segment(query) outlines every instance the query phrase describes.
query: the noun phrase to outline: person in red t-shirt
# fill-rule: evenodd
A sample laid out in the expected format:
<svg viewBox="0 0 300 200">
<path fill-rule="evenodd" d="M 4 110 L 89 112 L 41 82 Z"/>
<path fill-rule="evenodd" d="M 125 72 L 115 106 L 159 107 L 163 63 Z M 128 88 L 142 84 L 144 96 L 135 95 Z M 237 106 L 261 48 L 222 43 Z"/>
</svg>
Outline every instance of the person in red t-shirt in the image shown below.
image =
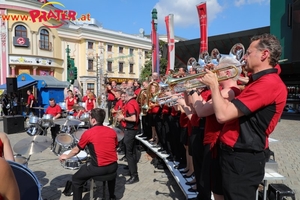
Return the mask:
<svg viewBox="0 0 300 200">
<path fill-rule="evenodd" d="M 116 148 L 118 143 L 116 132 L 110 127 L 103 126 L 103 124 L 106 114 L 104 110 L 99 108 L 94 108 L 96 109 L 91 110 L 90 119 L 90 123 L 92 127 L 83 133 L 77 145 L 71 150 L 69 154 L 63 154 L 58 158 L 61 162 L 77 155 L 80 151 L 85 149 L 87 147 L 89 150 L 91 157 L 90 161 L 80 167 L 80 169 L 73 175 L 72 179 L 73 199 L 82 199 L 83 186 L 86 181 L 93 177 L 98 176 L 115 173 L 118 169 L 117 156 Z M 110 199 L 115 199 L 114 191 L 109 190 Z M 114 189 L 116 187 L 113 185 L 109 186 Z M 111 181 L 109 183 L 115 184 L 115 181 Z"/>
<path fill-rule="evenodd" d="M 8 160 L 14 161 L 14 157 L 12 148 L 10 142 L 9 138 L 7 137 L 6 133 L 2 132 L 0 132 L 0 157 L 4 157 L 7 161 Z"/>
<path fill-rule="evenodd" d="M 88 95 L 88 97 L 85 102 L 85 109 L 88 113 L 89 112 L 93 109 L 96 108 L 96 101 L 94 93 L 90 92 Z"/>
<path fill-rule="evenodd" d="M 88 100 L 88 95 L 89 95 L 91 91 L 90 90 L 86 90 L 86 95 L 84 97 L 83 95 L 82 102 L 86 102 L 87 98 Z"/>
<path fill-rule="evenodd" d="M 27 90 L 27 93 L 28 97 L 26 106 L 27 110 L 27 115 L 30 115 L 28 114 L 33 113 L 33 109 L 32 108 L 34 105 L 35 99 L 34 95 L 33 95 L 31 90 Z"/>
<path fill-rule="evenodd" d="M 109 126 L 111 125 L 113 120 L 112 117 L 111 112 L 110 112 L 116 102 L 115 94 L 116 88 L 112 86 L 116 83 L 114 82 L 112 82 L 112 85 L 108 84 L 107 87 L 106 92 L 107 90 L 107 102 L 108 114 Z"/>
<path fill-rule="evenodd" d="M 49 114 L 53 116 L 53 120 L 57 119 L 61 117 L 61 113 L 62 111 L 60 106 L 55 102 L 54 98 L 50 98 L 49 101 L 49 105 L 46 110 L 45 113 L 45 114 Z M 52 143 L 51 148 L 52 150 L 56 137 L 60 130 L 60 126 L 56 124 L 50 128 L 52 138 L 53 142 Z"/>
<path fill-rule="evenodd" d="M 0 200 L 7 200 L 5 199 L 12 200 L 20 200 L 20 194 L 18 184 L 15 177 L 14 173 L 10 165 L 5 159 L 0 157 L 0 180 Z"/>
<path fill-rule="evenodd" d="M 126 181 L 126 184 L 132 184 L 138 182 L 139 180 L 137 168 L 137 161 L 138 163 L 136 152 L 135 136 L 136 136 L 138 132 L 140 108 L 135 98 L 134 97 L 134 92 L 132 88 L 128 88 L 126 89 L 126 93 L 125 100 L 126 102 L 122 110 L 122 114 L 117 115 L 117 120 L 121 122 L 121 124 L 124 129 L 124 136 L 125 154 L 128 163 L 128 167 L 130 172 L 131 177 Z"/>
<path fill-rule="evenodd" d="M 139 94 L 141 90 L 141 86 L 140 88 L 141 84 L 137 81 L 134 81 L 134 97 L 136 98 Z"/>
<path fill-rule="evenodd" d="M 66 104 L 66 108 L 69 113 L 73 114 L 74 112 L 73 106 L 76 104 L 77 104 L 77 100 L 76 100 L 72 91 L 73 90 L 69 90 L 68 92 L 68 96 L 65 100 Z"/>
</svg>

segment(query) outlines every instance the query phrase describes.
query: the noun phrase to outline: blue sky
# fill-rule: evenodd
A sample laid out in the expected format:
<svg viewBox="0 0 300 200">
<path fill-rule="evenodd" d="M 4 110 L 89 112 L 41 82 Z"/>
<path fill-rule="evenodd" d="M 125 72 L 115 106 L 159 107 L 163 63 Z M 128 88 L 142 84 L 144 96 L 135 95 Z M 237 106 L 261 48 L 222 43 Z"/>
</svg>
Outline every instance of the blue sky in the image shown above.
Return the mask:
<svg viewBox="0 0 300 200">
<path fill-rule="evenodd" d="M 196 5 L 206 1 L 192 0 L 60 0 L 60 2 L 65 5 L 65 9 L 74 10 L 79 14 L 84 14 L 88 13 L 99 22 L 102 24 L 103 28 L 130 34 L 138 34 L 140 28 L 144 28 L 145 34 L 150 34 L 151 30 L 151 12 L 154 7 L 158 12 L 158 34 L 166 34 L 166 26 L 163 18 L 169 14 L 174 14 L 175 35 L 181 37 L 188 39 L 194 39 L 200 37 L 199 23 Z M 211 36 L 262 27 L 270 25 L 270 0 L 206 0 L 208 15 L 208 36 Z"/>
</svg>

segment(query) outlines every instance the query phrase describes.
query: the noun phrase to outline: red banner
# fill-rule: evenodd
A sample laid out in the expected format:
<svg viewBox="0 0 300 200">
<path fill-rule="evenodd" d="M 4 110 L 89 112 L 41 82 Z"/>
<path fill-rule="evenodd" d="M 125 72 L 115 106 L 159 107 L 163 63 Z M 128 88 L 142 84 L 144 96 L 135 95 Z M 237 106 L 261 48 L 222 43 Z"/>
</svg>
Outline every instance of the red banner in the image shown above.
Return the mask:
<svg viewBox="0 0 300 200">
<path fill-rule="evenodd" d="M 207 28 L 207 14 L 206 1 L 205 3 L 201 3 L 197 5 L 198 17 L 199 17 L 200 29 L 200 36 L 201 34 L 200 43 L 200 49 L 199 56 L 202 52 L 207 51 L 208 51 L 208 45 Z"/>
<path fill-rule="evenodd" d="M 174 16 L 175 15 L 171 14 L 167 16 L 166 15 L 165 20 L 167 32 L 168 50 L 168 62 L 166 71 L 166 75 L 168 73 L 170 69 L 173 70 L 174 70 L 175 56 L 175 48 L 174 31 Z"/>
<path fill-rule="evenodd" d="M 152 25 L 151 37 L 152 43 L 152 72 L 157 72 L 157 50 L 158 52 L 157 45 L 157 35 L 155 27 L 154 21 L 153 19 L 151 23 Z"/>
</svg>

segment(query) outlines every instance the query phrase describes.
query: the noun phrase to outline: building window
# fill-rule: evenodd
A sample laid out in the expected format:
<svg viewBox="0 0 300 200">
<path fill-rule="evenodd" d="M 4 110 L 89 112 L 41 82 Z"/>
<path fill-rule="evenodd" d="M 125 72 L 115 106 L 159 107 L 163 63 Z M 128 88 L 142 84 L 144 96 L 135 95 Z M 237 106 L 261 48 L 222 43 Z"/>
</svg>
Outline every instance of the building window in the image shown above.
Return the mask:
<svg viewBox="0 0 300 200">
<path fill-rule="evenodd" d="M 88 42 L 88 49 L 93 49 L 93 44 L 95 43 L 91 42 Z"/>
<path fill-rule="evenodd" d="M 112 63 L 113 62 L 109 61 L 107 63 L 107 70 L 108 72 L 112 72 Z"/>
<path fill-rule="evenodd" d="M 134 64 L 130 64 L 129 69 L 130 67 L 130 72 L 128 73 L 133 73 L 133 70 Z"/>
<path fill-rule="evenodd" d="M 51 50 L 50 47 L 49 36 L 49 32 L 47 30 L 43 29 L 40 31 L 40 49 L 47 50 Z"/>
<path fill-rule="evenodd" d="M 123 62 L 119 62 L 119 73 L 123 73 L 123 65 L 124 63 Z"/>
<path fill-rule="evenodd" d="M 87 83 L 87 90 L 89 90 L 94 93 L 95 88 L 95 84 L 93 83 Z"/>
<path fill-rule="evenodd" d="M 112 45 L 107 45 L 107 50 L 108 52 L 112 52 Z"/>
<path fill-rule="evenodd" d="M 93 60 L 89 59 L 88 62 L 88 71 L 94 70 L 93 69 Z"/>
<path fill-rule="evenodd" d="M 129 55 L 131 55 L 132 57 L 134 50 L 135 49 L 130 48 L 129 51 Z"/>
<path fill-rule="evenodd" d="M 15 35 L 16 37 L 20 37 L 27 38 L 27 31 L 26 27 L 22 25 L 18 25 L 17 27 L 16 25 L 15 31 Z"/>
<path fill-rule="evenodd" d="M 123 47 L 119 47 L 119 53 L 122 54 L 123 54 Z"/>
</svg>

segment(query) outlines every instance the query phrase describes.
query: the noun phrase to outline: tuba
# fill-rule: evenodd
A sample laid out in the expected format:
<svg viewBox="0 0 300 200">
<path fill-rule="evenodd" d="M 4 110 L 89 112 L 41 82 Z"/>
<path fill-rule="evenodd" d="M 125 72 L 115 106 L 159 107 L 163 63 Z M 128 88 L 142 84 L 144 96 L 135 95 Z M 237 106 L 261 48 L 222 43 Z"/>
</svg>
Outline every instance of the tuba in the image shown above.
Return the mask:
<svg viewBox="0 0 300 200">
<path fill-rule="evenodd" d="M 145 105 L 147 105 L 146 101 L 148 97 L 147 96 L 147 89 L 141 89 L 141 90 L 138 95 L 136 99 L 138 103 L 140 106 L 141 110 L 141 114 L 142 116 L 146 116 L 149 108 Z"/>
</svg>

